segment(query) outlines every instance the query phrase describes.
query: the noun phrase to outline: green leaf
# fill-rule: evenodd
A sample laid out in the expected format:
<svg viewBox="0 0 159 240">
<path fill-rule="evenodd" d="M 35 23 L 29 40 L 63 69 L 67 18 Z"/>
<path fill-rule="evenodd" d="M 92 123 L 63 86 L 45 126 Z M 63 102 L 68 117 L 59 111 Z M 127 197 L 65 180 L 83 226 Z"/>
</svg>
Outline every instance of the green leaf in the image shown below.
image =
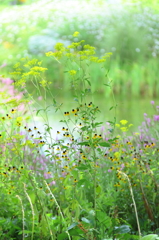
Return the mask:
<svg viewBox="0 0 159 240">
<path fill-rule="evenodd" d="M 90 223 L 89 224 L 91 223 L 90 220 L 89 220 L 86 218 L 82 217 L 81 220 L 86 223 Z"/>
<path fill-rule="evenodd" d="M 77 223 L 79 222 L 74 222 L 76 223 L 73 223 L 69 226 L 67 230 L 71 230 L 72 229 L 79 224 Z"/>
<path fill-rule="evenodd" d="M 127 225 L 122 225 L 118 227 L 115 227 L 115 233 L 121 234 L 130 232 L 130 227 Z"/>
<path fill-rule="evenodd" d="M 111 110 L 115 107 L 113 105 L 112 108 L 111 106 L 109 110 Z"/>
<path fill-rule="evenodd" d="M 101 145 L 99 146 L 106 147 L 110 147 L 110 144 L 106 142 L 101 142 L 97 144 Z"/>
<path fill-rule="evenodd" d="M 68 235 L 66 233 L 62 233 L 57 236 L 57 240 L 63 240 L 68 239 Z"/>
<path fill-rule="evenodd" d="M 89 127 L 85 126 L 81 128 L 82 131 L 86 131 L 88 128 Z"/>
<path fill-rule="evenodd" d="M 79 142 L 78 145 L 88 145 L 88 142 Z"/>
<path fill-rule="evenodd" d="M 38 111 L 37 109 L 36 115 L 38 115 L 40 111 L 44 110 L 43 109 L 39 109 Z"/>
<path fill-rule="evenodd" d="M 147 235 L 141 238 L 140 240 L 157 240 L 155 239 L 159 236 L 155 234 L 150 234 L 148 235 Z"/>
<path fill-rule="evenodd" d="M 102 124 L 104 123 L 102 122 L 97 122 L 93 124 L 92 125 L 93 129 L 94 128 L 101 125 Z"/>
<path fill-rule="evenodd" d="M 35 202 L 36 196 L 34 192 L 30 192 L 29 195 L 30 198 L 33 205 Z"/>
<path fill-rule="evenodd" d="M 81 164 L 80 166 L 76 167 L 77 169 L 81 170 L 85 170 L 90 169 L 90 165 Z"/>
</svg>

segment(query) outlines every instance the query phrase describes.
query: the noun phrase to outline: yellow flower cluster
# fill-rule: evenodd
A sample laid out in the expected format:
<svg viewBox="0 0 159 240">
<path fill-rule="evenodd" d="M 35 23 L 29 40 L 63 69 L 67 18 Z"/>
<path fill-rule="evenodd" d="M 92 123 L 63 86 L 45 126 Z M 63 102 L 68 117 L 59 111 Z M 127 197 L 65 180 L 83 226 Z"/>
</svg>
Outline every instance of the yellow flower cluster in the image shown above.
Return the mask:
<svg viewBox="0 0 159 240">
<path fill-rule="evenodd" d="M 127 132 L 130 127 L 133 126 L 133 124 L 130 124 L 128 126 L 124 126 L 127 125 L 128 121 L 127 120 L 122 120 L 120 121 L 120 124 L 117 124 L 115 126 L 121 129 L 120 129 L 122 132 Z M 121 125 L 120 124 L 121 124 Z"/>
</svg>

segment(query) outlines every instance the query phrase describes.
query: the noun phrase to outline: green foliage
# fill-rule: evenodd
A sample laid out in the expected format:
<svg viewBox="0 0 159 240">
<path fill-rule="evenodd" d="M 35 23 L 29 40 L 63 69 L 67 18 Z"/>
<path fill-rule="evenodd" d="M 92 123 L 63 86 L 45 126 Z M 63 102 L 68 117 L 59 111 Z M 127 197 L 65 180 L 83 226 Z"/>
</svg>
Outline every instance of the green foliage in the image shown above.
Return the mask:
<svg viewBox="0 0 159 240">
<path fill-rule="evenodd" d="M 158 49 L 159 35 L 157 26 L 158 22 L 158 5 L 156 1 L 141 1 L 138 3 L 135 1 L 124 1 L 119 11 L 115 4 L 110 5 L 104 0 L 100 1 L 96 0 L 92 5 L 90 1 L 80 1 L 78 8 L 74 7 L 74 12 L 69 12 L 72 7 L 72 1 L 67 1 L 66 9 L 61 5 L 52 1 L 47 2 L 47 9 L 44 14 L 42 1 L 31 1 L 28 0 L 24 3 L 31 3 L 30 6 L 20 5 L 15 8 L 7 8 L 2 14 L 0 19 L 1 25 L 0 29 L 2 42 L 0 49 L 1 53 L 0 61 L 8 63 L 6 67 L 3 71 L 8 74 L 14 63 L 23 57 L 30 56 L 43 60 L 44 66 L 49 69 L 44 73 L 47 80 L 53 83 L 54 89 L 63 87 L 67 92 L 69 89 L 68 80 L 69 76 L 64 73 L 64 65 L 53 62 L 45 56 L 45 52 L 52 50 L 55 51 L 53 47 L 57 42 L 62 42 L 66 47 L 72 40 L 75 44 L 83 38 L 86 40 L 86 44 L 94 45 L 97 49 L 97 56 L 99 57 L 106 52 L 113 52 L 113 56 L 111 61 L 107 61 L 107 68 L 110 69 L 110 79 L 113 79 L 113 89 L 116 94 L 121 94 L 125 96 L 132 94 L 132 96 L 145 96 L 156 97 L 159 88 L 158 81 Z M 110 92 L 98 87 L 99 79 L 102 85 L 105 81 L 105 72 L 95 63 L 90 66 L 92 90 L 101 92 L 108 96 Z M 81 34 L 71 35 L 72 31 L 79 30 Z M 8 13 L 11 17 L 6 22 L 5 17 Z M 87 10 L 87 15 L 83 14 Z M 23 18 L 24 15 L 28 17 Z"/>
<path fill-rule="evenodd" d="M 149 235 L 142 237 L 141 240 L 157 240 L 158 239 L 158 235 L 154 234 L 149 234 Z"/>
<path fill-rule="evenodd" d="M 24 58 L 15 65 L 12 74 L 14 78 L 14 82 L 2 79 L 2 85 L 11 86 L 12 91 L 8 95 L 9 87 L 0 92 L 2 112 L 0 116 L 0 145 L 1 149 L 0 174 L 0 186 L 1 190 L 0 203 L 0 228 L 2 239 L 22 239 L 27 238 L 31 240 L 36 239 L 75 239 L 98 240 L 111 238 L 124 239 L 140 239 L 142 233 L 151 233 L 157 229 L 159 220 L 158 207 L 158 171 L 157 164 L 159 144 L 158 139 L 158 116 L 156 111 L 153 121 L 145 116 L 145 124 L 141 132 L 129 137 L 127 133 L 132 125 L 126 120 L 121 120 L 120 124 L 116 123 L 116 115 L 113 121 L 109 121 L 105 130 L 102 122 L 97 119 L 100 109 L 93 100 L 93 95 L 90 66 L 95 64 L 102 68 L 106 76 L 104 86 L 113 92 L 111 84 L 107 76 L 106 60 L 112 55 L 108 53 L 96 58 L 96 49 L 82 40 L 70 44 L 66 47 L 62 42 L 55 45 L 56 52 L 49 51 L 45 55 L 64 67 L 64 71 L 68 78 L 70 88 L 73 94 L 72 109 L 67 109 L 63 112 L 51 89 L 51 84 L 46 78 L 44 72 L 48 70 L 42 66 L 41 61 L 36 59 Z M 48 112 L 61 112 L 61 129 L 55 129 L 48 117 Z M 26 90 L 31 81 L 38 97 L 44 96 L 43 102 L 36 100 L 31 93 Z M 116 109 L 115 103 L 110 109 Z M 39 127 L 37 122 L 43 120 Z M 80 34 L 75 31 L 74 36 Z"/>
</svg>

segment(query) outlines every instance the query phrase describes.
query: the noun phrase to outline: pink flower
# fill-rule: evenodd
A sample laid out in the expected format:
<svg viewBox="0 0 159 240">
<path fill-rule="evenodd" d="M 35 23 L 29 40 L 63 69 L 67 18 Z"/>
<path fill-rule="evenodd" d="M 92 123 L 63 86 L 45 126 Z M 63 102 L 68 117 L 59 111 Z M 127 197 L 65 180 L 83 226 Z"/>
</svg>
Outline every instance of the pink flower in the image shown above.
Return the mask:
<svg viewBox="0 0 159 240">
<path fill-rule="evenodd" d="M 42 96 L 39 96 L 38 99 L 39 101 L 42 100 Z"/>
<path fill-rule="evenodd" d="M 149 102 L 153 105 L 156 103 L 153 101 Z"/>
<path fill-rule="evenodd" d="M 3 63 L 0 67 L 1 68 L 5 67 L 6 66 L 8 65 L 5 63 Z"/>
<path fill-rule="evenodd" d="M 54 181 L 50 182 L 50 186 L 57 184 L 55 183 L 57 182 Z"/>
<path fill-rule="evenodd" d="M 159 121 L 159 115 L 154 115 L 154 121 Z"/>
</svg>

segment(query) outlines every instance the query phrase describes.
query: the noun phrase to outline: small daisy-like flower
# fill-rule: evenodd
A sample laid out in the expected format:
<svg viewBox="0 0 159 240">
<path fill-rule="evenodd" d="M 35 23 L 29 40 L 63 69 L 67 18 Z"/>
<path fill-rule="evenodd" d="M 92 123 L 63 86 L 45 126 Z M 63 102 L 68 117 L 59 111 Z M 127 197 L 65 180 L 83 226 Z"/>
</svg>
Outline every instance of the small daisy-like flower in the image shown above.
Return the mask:
<svg viewBox="0 0 159 240">
<path fill-rule="evenodd" d="M 57 134 L 60 134 L 59 130 L 58 132 L 57 130 Z"/>
<path fill-rule="evenodd" d="M 11 112 L 12 114 L 16 112 L 16 109 L 12 109 Z"/>
<path fill-rule="evenodd" d="M 97 138 L 97 134 L 93 134 L 95 135 L 91 138 L 96 139 Z"/>
<path fill-rule="evenodd" d="M 20 122 L 16 122 L 17 127 L 18 126 L 21 126 L 21 123 Z"/>
<path fill-rule="evenodd" d="M 66 131 L 65 126 L 64 128 L 63 126 L 62 131 Z"/>
<path fill-rule="evenodd" d="M 97 164 L 95 164 L 95 167 L 99 168 L 99 165 Z"/>
<path fill-rule="evenodd" d="M 8 114 L 5 115 L 9 118 L 7 119 L 9 119 L 13 118 Z"/>
<path fill-rule="evenodd" d="M 92 103 L 91 101 L 88 105 L 88 107 L 92 107 Z"/>
<path fill-rule="evenodd" d="M 37 130 L 37 128 L 38 127 L 34 126 L 34 130 Z"/>
<path fill-rule="evenodd" d="M 30 129 L 29 127 L 28 132 L 32 132 L 31 127 Z"/>
<path fill-rule="evenodd" d="M 78 111 L 76 109 L 71 109 L 73 110 L 70 112 L 75 113 Z"/>
</svg>

